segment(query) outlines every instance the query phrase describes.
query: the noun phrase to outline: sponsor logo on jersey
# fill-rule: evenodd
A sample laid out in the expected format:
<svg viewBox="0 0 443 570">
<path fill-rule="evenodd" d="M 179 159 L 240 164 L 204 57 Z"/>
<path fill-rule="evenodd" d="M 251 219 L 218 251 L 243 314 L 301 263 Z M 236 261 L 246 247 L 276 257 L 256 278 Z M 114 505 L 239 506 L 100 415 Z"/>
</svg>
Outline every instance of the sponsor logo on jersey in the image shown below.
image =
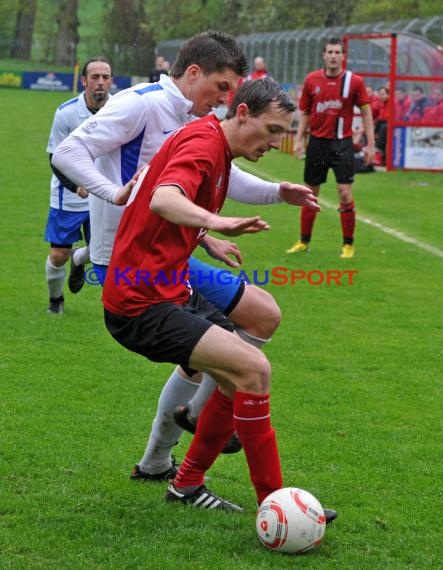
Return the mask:
<svg viewBox="0 0 443 570">
<path fill-rule="evenodd" d="M 335 110 L 339 110 L 342 109 L 343 105 L 341 100 L 337 99 L 335 100 L 330 100 L 322 102 L 318 102 L 316 106 L 316 109 L 317 113 L 321 113 L 327 111 L 331 109 Z"/>
</svg>

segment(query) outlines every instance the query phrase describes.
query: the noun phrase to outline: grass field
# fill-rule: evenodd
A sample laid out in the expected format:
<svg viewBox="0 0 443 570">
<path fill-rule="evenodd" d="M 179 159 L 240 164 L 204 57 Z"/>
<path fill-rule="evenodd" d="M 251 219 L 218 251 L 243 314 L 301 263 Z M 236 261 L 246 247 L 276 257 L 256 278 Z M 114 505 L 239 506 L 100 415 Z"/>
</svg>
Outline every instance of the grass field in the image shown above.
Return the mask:
<svg viewBox="0 0 443 570">
<path fill-rule="evenodd" d="M 65 98 L 64 94 L 0 90 L 1 132 L 2 278 L 0 282 L 2 331 L 0 389 L 0 568 L 136 569 L 315 569 L 441 569 L 442 430 L 441 381 L 443 367 L 442 220 L 443 187 L 441 175 L 418 173 L 381 173 L 358 175 L 354 190 L 359 214 L 416 240 L 407 242 L 365 222 L 358 223 L 355 259 L 341 260 L 338 212 L 326 206 L 317 219 L 311 253 L 294 257 L 285 253 L 298 234 L 298 211 L 283 205 L 260 207 L 227 203 L 226 213 L 260 214 L 273 225 L 269 233 L 239 238 L 246 272 L 272 270 L 275 266 L 304 271 L 357 270 L 352 284 L 313 285 L 302 279 L 294 285 L 265 285 L 282 307 L 284 321 L 265 351 L 273 365 L 273 420 L 279 439 L 285 484 L 304 488 L 315 494 L 324 505 L 339 510 L 339 519 L 327 529 L 324 543 L 316 552 L 297 558 L 265 551 L 254 534 L 255 501 L 243 455 L 221 457 L 210 471 L 210 488 L 245 507 L 244 514 L 207 513 L 164 504 L 164 484 L 140 484 L 129 481 L 130 468 L 140 459 L 162 385 L 173 367 L 150 363 L 118 346 L 104 329 L 99 287 L 87 286 L 75 297 L 67 291 L 64 316 L 46 315 L 47 294 L 43 268 L 48 248 L 43 239 L 49 200 L 49 166 L 45 150 L 54 109 Z M 302 162 L 275 152 L 248 167 L 273 179 L 301 180 Z M 322 192 L 327 203 L 337 203 L 332 177 Z M 175 451 L 181 460 L 190 440 L 186 435 Z"/>
</svg>

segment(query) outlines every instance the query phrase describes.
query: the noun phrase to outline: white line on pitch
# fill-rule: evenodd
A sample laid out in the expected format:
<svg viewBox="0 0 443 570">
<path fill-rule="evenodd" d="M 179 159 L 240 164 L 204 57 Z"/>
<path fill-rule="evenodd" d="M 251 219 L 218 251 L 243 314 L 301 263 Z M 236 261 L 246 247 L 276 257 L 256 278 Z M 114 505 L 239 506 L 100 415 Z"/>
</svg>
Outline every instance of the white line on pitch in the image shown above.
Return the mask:
<svg viewBox="0 0 443 570">
<path fill-rule="evenodd" d="M 442 250 L 427 243 L 407 235 L 402 232 L 366 217 L 359 214 L 357 214 L 357 220 L 377 229 L 402 241 L 413 245 L 437 256 L 443 258 L 443 250 Z M 337 210 L 337 206 L 321 198 L 319 201 L 321 205 L 330 209 Z"/>
<path fill-rule="evenodd" d="M 407 235 L 402 232 L 368 218 L 357 213 L 357 219 L 362 222 L 402 241 L 413 245 L 430 253 L 439 257 L 443 258 L 443 250 L 426 243 L 422 241 Z M 252 166 L 248 165 L 244 168 L 255 175 L 273 182 L 280 182 L 280 180 L 269 178 L 268 174 Z M 320 197 L 319 201 L 320 205 L 333 210 L 337 210 L 337 206 L 326 200 Z"/>
</svg>

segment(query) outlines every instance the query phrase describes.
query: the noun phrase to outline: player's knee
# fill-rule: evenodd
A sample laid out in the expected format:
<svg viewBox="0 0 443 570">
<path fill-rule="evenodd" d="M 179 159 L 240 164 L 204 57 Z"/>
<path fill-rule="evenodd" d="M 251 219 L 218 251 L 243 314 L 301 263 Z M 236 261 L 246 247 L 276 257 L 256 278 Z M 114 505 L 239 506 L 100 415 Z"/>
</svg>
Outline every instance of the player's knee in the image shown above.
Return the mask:
<svg viewBox="0 0 443 570">
<path fill-rule="evenodd" d="M 60 267 L 64 265 L 67 261 L 69 257 L 70 254 L 70 250 L 63 249 L 59 248 L 52 248 L 50 254 L 50 262 L 56 267 Z"/>
<path fill-rule="evenodd" d="M 281 321 L 282 315 L 280 308 L 271 295 L 267 303 L 262 305 L 254 314 L 254 321 L 249 325 L 251 326 L 245 328 L 245 331 L 251 335 L 264 340 L 270 339 L 278 327 Z"/>
<path fill-rule="evenodd" d="M 339 186 L 338 190 L 340 202 L 344 204 L 348 204 L 348 203 L 352 202 L 353 198 L 352 192 L 352 188 L 349 184 L 344 186 Z"/>
<path fill-rule="evenodd" d="M 244 359 L 242 363 L 243 367 L 240 379 L 237 385 L 237 388 L 242 391 L 260 394 L 268 393 L 270 388 L 271 372 L 271 366 L 265 355 L 257 349 L 253 348 L 250 352 L 249 357 Z"/>
<path fill-rule="evenodd" d="M 264 290 L 254 286 L 248 286 L 245 291 L 245 295 L 239 304 L 229 316 L 233 322 L 245 330 L 248 334 L 258 338 L 266 340 L 272 337 L 273 334 L 280 324 L 282 316 L 281 311 L 277 303 L 271 294 Z"/>
<path fill-rule="evenodd" d="M 259 327 L 262 327 L 263 329 L 262 333 L 256 336 L 267 339 L 271 337 L 280 324 L 282 318 L 282 314 L 281 310 L 279 306 L 273 297 L 269 293 L 265 293 L 267 294 L 264 318 L 261 323 L 257 323 Z"/>
</svg>

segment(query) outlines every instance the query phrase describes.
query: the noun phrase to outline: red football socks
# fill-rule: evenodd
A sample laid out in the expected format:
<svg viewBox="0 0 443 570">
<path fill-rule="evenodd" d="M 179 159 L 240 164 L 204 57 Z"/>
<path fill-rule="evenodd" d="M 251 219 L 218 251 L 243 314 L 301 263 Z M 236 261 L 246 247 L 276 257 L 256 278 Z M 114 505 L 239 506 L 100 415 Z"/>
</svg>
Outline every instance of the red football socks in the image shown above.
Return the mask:
<svg viewBox="0 0 443 570">
<path fill-rule="evenodd" d="M 275 433 L 271 425 L 270 414 L 269 395 L 258 395 L 236 391 L 234 402 L 220 392 L 216 390 L 204 407 L 198 420 L 196 433 L 174 481 L 174 486 L 178 489 L 189 487 L 197 487 L 203 484 L 205 472 L 211 467 L 235 429 L 244 449 L 249 468 L 251 480 L 254 485 L 259 503 L 263 501 L 269 494 L 282 487 L 282 477 Z"/>
<path fill-rule="evenodd" d="M 340 203 L 340 207 L 339 209 L 344 243 L 347 243 L 352 245 L 354 237 L 356 215 L 355 210 L 355 206 L 354 201 L 349 202 L 351 203 L 346 204 Z"/>
<path fill-rule="evenodd" d="M 308 243 L 311 238 L 313 227 L 316 217 L 316 213 L 305 206 L 301 207 L 301 232 L 300 230 L 301 237 L 301 241 Z"/>
<path fill-rule="evenodd" d="M 203 408 L 198 419 L 196 432 L 186 455 L 174 480 L 174 486 L 178 489 L 186 487 L 197 487 L 203 484 L 205 472 L 210 468 L 222 450 L 225 444 L 234 431 L 233 410 L 233 401 L 216 389 Z"/>
<path fill-rule="evenodd" d="M 237 391 L 234 400 L 234 428 L 243 446 L 249 468 L 251 480 L 255 488 L 259 504 L 272 492 L 282 487 L 282 477 L 279 457 L 275 433 L 271 425 L 270 414 L 269 394 L 257 395 Z"/>
</svg>

